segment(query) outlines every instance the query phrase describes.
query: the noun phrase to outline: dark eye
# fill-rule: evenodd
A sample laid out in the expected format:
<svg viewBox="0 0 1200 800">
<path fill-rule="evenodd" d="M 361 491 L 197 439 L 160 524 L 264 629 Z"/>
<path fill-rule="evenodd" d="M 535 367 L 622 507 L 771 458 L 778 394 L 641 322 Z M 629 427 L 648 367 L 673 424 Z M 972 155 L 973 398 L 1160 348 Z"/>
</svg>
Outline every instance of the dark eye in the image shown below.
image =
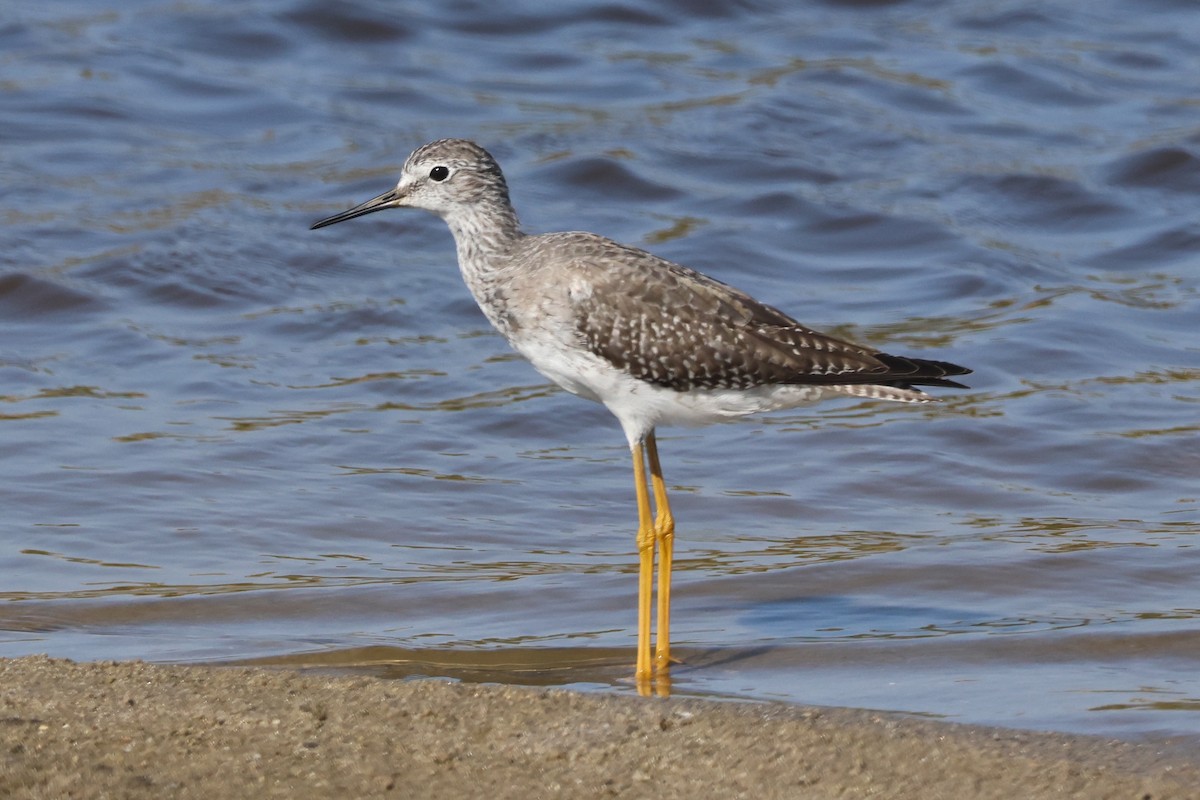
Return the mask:
<svg viewBox="0 0 1200 800">
<path fill-rule="evenodd" d="M 444 181 L 449 175 L 449 170 L 447 167 L 439 165 L 434 167 L 430 170 L 429 177 L 436 182 Z"/>
</svg>

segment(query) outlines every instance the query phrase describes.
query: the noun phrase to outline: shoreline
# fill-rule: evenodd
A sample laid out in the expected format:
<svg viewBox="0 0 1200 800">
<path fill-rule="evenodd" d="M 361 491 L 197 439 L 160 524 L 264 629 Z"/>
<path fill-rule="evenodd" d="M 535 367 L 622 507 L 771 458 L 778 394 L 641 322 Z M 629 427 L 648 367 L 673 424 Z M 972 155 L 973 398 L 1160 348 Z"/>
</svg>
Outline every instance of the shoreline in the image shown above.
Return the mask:
<svg viewBox="0 0 1200 800">
<path fill-rule="evenodd" d="M 898 800 L 942 798 L 1109 798 L 1167 800 L 1200 797 L 1200 762 L 1152 745 L 1073 735 L 978 727 L 852 709 L 814 708 L 682 698 L 648 698 L 430 680 L 398 681 L 247 667 L 154 665 L 141 662 L 83 663 L 35 656 L 0 660 L 0 798 L 287 798 L 370 797 L 427 798 L 644 797 L 850 798 L 875 796 Z"/>
</svg>

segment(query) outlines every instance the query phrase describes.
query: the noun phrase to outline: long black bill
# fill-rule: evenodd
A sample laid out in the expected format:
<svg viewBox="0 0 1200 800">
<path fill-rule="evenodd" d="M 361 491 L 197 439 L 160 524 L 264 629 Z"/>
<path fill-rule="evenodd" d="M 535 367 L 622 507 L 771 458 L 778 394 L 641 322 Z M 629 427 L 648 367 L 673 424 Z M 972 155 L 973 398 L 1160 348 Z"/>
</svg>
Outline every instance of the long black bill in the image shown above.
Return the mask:
<svg viewBox="0 0 1200 800">
<path fill-rule="evenodd" d="M 310 231 L 388 208 L 395 207 L 402 196 L 397 188 L 391 190 L 340 213 L 318 221 L 311 225 Z"/>
</svg>

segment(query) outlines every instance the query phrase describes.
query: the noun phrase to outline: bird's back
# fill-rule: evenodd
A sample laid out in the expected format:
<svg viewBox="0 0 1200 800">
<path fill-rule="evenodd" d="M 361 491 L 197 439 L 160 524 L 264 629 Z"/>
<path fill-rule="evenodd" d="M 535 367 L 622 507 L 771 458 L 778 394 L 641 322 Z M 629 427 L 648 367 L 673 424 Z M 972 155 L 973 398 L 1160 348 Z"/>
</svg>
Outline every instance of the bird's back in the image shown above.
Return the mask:
<svg viewBox="0 0 1200 800">
<path fill-rule="evenodd" d="M 963 368 L 943 362 L 893 356 L 812 330 L 779 310 L 699 272 L 595 234 L 568 232 L 523 237 L 510 254 L 506 268 L 512 290 L 525 296 L 521 306 L 529 320 L 513 319 L 525 335 L 564 335 L 619 370 L 647 383 L 681 392 L 699 389 L 744 389 L 780 385 L 816 385 L 823 386 L 880 384 L 906 388 L 916 385 L 962 386 L 945 377 L 969 372 Z M 555 330 L 546 331 L 545 320 L 551 320 Z"/>
</svg>

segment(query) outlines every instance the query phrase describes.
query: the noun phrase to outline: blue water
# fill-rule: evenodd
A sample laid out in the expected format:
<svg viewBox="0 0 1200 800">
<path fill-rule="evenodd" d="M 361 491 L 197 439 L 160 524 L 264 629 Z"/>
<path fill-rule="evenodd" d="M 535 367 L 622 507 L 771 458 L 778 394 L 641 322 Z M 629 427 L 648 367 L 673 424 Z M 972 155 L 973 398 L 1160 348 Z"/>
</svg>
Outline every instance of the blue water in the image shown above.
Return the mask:
<svg viewBox="0 0 1200 800">
<path fill-rule="evenodd" d="M 462 285 L 444 224 L 420 212 L 388 212 L 312 233 L 309 223 L 390 188 L 408 151 L 438 136 L 475 138 L 499 158 L 528 230 L 591 229 L 705 271 L 830 332 L 891 350 L 972 366 L 971 387 L 929 408 L 846 401 L 704 429 L 659 432 L 678 519 L 674 692 L 900 710 L 964 721 L 1124 736 L 1200 734 L 1200 445 L 1199 10 L 1192 2 L 562 3 L 91 3 L 8 4 L 0 31 L 0 600 L 0 655 L 271 663 L 633 692 L 634 511 L 626 445 L 607 411 L 554 389 L 493 334 Z"/>
</svg>

